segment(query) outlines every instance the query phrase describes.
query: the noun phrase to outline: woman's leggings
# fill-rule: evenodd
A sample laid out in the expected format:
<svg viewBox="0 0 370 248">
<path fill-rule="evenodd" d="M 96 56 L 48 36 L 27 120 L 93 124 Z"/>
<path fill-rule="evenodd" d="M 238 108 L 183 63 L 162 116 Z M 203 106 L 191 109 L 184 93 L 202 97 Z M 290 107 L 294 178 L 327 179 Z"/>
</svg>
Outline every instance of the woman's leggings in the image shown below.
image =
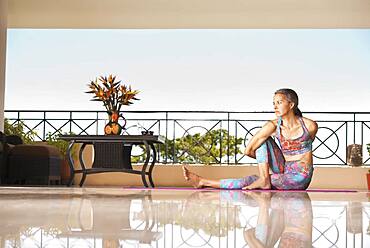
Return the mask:
<svg viewBox="0 0 370 248">
<path fill-rule="evenodd" d="M 256 159 L 258 163 L 268 163 L 270 168 L 273 173 L 270 177 L 271 179 L 271 184 L 273 189 L 306 189 L 309 185 L 312 177 L 313 171 L 313 166 L 300 163 L 300 161 L 290 161 L 286 162 L 282 153 L 279 147 L 274 140 L 270 136 L 256 151 Z M 251 175 L 243 178 L 235 179 L 221 179 L 220 184 L 220 189 L 240 189 L 251 184 L 259 178 L 257 175 Z"/>
</svg>

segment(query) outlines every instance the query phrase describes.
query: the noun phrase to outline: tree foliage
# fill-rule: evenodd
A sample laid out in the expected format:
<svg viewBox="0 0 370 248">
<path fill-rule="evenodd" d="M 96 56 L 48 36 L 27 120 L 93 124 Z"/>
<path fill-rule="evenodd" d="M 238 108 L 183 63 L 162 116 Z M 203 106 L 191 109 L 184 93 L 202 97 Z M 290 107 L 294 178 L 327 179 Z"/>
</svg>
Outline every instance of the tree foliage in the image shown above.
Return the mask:
<svg viewBox="0 0 370 248">
<path fill-rule="evenodd" d="M 233 156 L 236 154 L 241 154 L 240 146 L 243 142 L 243 138 L 236 138 L 235 136 L 229 135 L 228 131 L 224 129 L 212 130 L 204 134 L 197 133 L 193 135 L 188 134 L 180 138 L 173 140 L 166 140 L 167 146 L 167 159 L 175 162 L 176 163 L 195 163 L 206 164 L 219 163 L 226 159 L 229 156 Z M 162 146 L 162 151 L 165 151 L 166 147 Z M 162 157 L 165 157 L 165 152 L 162 152 Z"/>
<path fill-rule="evenodd" d="M 12 124 L 13 123 L 10 123 L 8 119 L 5 119 L 4 122 L 4 134 L 7 135 L 16 135 L 20 137 L 26 145 L 34 142 L 36 136 L 36 132 L 31 130 L 27 130 L 27 128 L 24 122 L 22 121 L 18 121 Z"/>
</svg>

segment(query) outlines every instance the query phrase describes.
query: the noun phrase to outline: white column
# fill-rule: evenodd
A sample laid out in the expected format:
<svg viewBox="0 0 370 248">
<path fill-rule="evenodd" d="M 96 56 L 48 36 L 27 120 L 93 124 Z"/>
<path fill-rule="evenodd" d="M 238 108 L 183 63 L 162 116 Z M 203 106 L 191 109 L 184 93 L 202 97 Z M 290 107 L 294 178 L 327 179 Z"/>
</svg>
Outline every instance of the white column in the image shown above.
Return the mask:
<svg viewBox="0 0 370 248">
<path fill-rule="evenodd" d="M 4 114 L 5 92 L 5 82 L 6 62 L 6 53 L 7 33 L 7 29 L 8 7 L 8 0 L 0 0 L 0 131 L 4 131 Z"/>
</svg>

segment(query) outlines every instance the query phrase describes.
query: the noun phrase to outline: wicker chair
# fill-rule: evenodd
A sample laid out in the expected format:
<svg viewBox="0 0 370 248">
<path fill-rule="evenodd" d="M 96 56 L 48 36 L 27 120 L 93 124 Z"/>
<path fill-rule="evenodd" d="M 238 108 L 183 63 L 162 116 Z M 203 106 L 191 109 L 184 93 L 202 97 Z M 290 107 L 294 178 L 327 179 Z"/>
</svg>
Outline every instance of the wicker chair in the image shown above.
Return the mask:
<svg viewBox="0 0 370 248">
<path fill-rule="evenodd" d="M 62 158 L 60 152 L 56 147 L 44 144 L 23 144 L 22 140 L 19 136 L 13 135 L 7 136 L 3 136 L 2 144 L 4 152 L 2 154 L 3 157 L 1 170 L 2 174 L 2 183 L 15 184 L 38 185 L 60 184 L 61 178 L 61 164 Z"/>
</svg>

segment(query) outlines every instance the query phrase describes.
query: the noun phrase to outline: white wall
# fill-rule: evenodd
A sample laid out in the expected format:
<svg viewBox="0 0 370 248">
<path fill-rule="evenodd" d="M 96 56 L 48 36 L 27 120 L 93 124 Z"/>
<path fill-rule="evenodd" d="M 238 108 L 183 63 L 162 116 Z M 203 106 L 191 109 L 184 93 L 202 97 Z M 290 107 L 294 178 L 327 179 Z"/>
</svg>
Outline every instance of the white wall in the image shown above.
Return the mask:
<svg viewBox="0 0 370 248">
<path fill-rule="evenodd" d="M 5 82 L 6 62 L 6 52 L 7 30 L 7 24 L 8 0 L 0 0 L 0 131 L 4 131 L 4 109 L 5 87 Z"/>
</svg>

